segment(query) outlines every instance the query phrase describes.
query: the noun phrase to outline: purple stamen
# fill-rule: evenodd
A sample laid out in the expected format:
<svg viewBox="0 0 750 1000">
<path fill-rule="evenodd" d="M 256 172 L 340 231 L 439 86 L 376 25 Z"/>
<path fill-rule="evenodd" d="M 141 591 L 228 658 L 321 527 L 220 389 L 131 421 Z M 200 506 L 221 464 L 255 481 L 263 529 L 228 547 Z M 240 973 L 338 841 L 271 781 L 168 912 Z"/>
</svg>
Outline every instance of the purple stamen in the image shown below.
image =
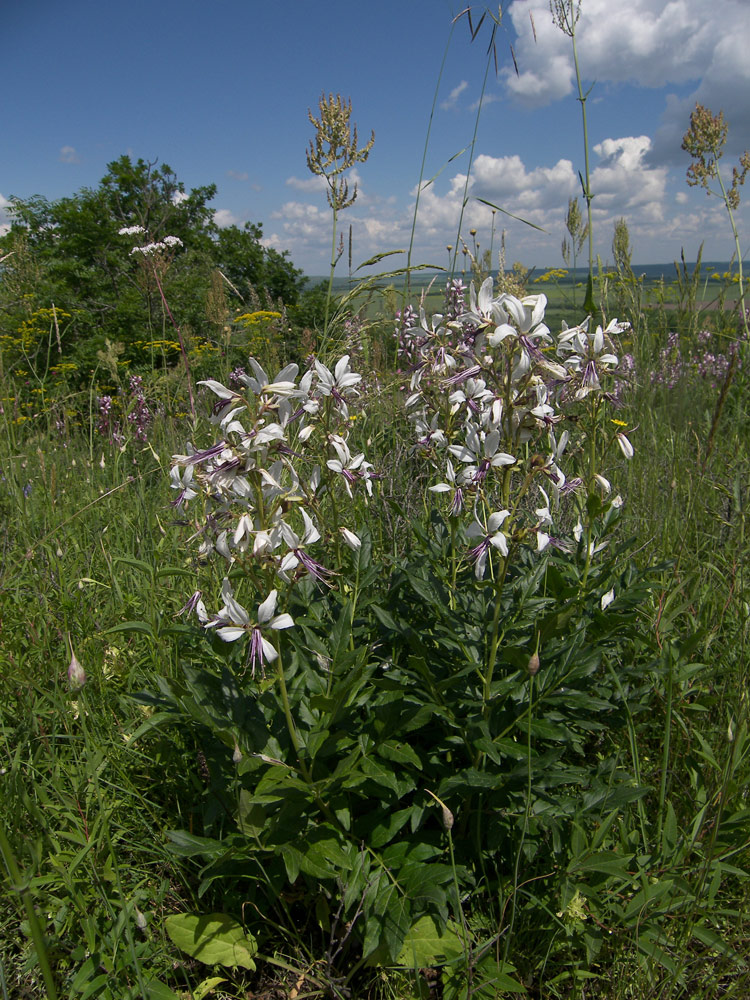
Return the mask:
<svg viewBox="0 0 750 1000">
<path fill-rule="evenodd" d="M 227 442 L 223 440 L 203 451 L 197 452 L 183 460 L 182 464 L 187 465 L 194 465 L 202 463 L 220 454 L 227 447 Z"/>
</svg>

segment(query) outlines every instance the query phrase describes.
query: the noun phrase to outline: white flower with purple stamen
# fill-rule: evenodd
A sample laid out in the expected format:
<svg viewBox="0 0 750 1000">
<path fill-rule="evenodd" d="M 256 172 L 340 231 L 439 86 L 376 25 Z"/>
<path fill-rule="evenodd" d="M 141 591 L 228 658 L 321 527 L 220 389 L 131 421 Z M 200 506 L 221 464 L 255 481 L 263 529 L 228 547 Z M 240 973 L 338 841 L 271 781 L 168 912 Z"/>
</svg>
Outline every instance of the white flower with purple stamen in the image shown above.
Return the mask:
<svg viewBox="0 0 750 1000">
<path fill-rule="evenodd" d="M 174 465 L 170 472 L 170 487 L 180 491 L 177 497 L 171 501 L 171 505 L 179 508 L 185 503 L 194 498 L 198 495 L 192 484 L 194 472 L 194 467 L 190 465 L 186 466 L 181 475 L 179 465 Z"/>
<path fill-rule="evenodd" d="M 264 662 L 272 662 L 279 656 L 276 648 L 263 634 L 263 629 L 280 630 L 295 626 L 290 614 L 275 615 L 277 600 L 277 590 L 272 590 L 268 597 L 258 606 L 256 620 L 252 622 L 246 609 L 236 601 L 229 579 L 224 577 L 222 588 L 222 595 L 224 606 L 215 618 L 206 623 L 205 628 L 214 628 L 221 639 L 227 642 L 232 642 L 244 637 L 249 633 L 251 642 L 250 657 L 253 675 L 258 665 L 263 673 Z"/>
<path fill-rule="evenodd" d="M 279 576 L 288 582 L 291 574 L 301 565 L 306 572 L 322 582 L 326 582 L 332 571 L 328 570 L 319 562 L 307 554 L 304 547 L 320 540 L 320 533 L 312 520 L 305 510 L 301 508 L 300 512 L 304 522 L 304 531 L 302 536 L 298 535 L 286 522 L 280 522 L 280 531 L 283 539 L 290 551 L 283 557 L 277 571 Z"/>
<path fill-rule="evenodd" d="M 344 355 L 336 364 L 333 373 L 323 364 L 319 361 L 315 360 L 315 370 L 318 377 L 317 392 L 324 396 L 331 396 L 334 400 L 340 413 L 344 418 L 348 418 L 348 410 L 345 399 L 346 395 L 359 395 L 353 387 L 361 381 L 362 376 L 351 371 L 348 355 Z"/>
<path fill-rule="evenodd" d="M 457 475 L 451 460 L 447 459 L 446 480 L 428 488 L 433 493 L 451 493 L 451 501 L 449 512 L 453 517 L 459 515 L 464 507 L 464 486 L 472 482 L 471 470 L 461 470 Z"/>
<path fill-rule="evenodd" d="M 509 552 L 507 538 L 501 528 L 506 519 L 510 516 L 510 511 L 502 510 L 490 514 L 485 525 L 480 522 L 476 517 L 467 530 L 467 536 L 473 538 L 481 538 L 480 543 L 474 548 L 470 550 L 469 555 L 475 564 L 475 575 L 478 580 L 483 578 L 488 553 L 491 547 L 496 548 L 506 558 Z"/>
<path fill-rule="evenodd" d="M 372 464 L 365 461 L 363 452 L 352 457 L 346 441 L 338 435 L 330 435 L 329 440 L 339 458 L 326 461 L 327 467 L 338 474 L 343 476 L 346 489 L 350 497 L 354 496 L 350 487 L 359 480 L 363 480 L 368 494 L 372 496 L 371 472 Z"/>
<path fill-rule="evenodd" d="M 461 445 L 451 445 L 448 449 L 451 454 L 462 462 L 471 464 L 474 481 L 479 482 L 483 481 L 491 468 L 514 465 L 516 461 L 515 457 L 507 453 L 498 451 L 501 439 L 500 431 L 496 429 L 487 432 L 481 431 L 473 424 L 467 424 L 465 444 Z"/>
</svg>

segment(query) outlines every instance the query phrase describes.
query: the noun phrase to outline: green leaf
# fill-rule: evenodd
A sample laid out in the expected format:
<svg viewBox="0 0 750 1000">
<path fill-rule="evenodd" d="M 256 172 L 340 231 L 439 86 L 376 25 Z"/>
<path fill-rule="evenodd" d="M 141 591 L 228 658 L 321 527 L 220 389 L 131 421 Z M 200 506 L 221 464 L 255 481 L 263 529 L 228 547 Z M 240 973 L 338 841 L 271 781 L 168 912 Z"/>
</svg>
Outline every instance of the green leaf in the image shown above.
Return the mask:
<svg viewBox="0 0 750 1000">
<path fill-rule="evenodd" d="M 547 232 L 545 229 L 527 220 L 520 216 L 514 214 L 491 202 L 481 198 L 476 198 L 476 200 L 483 204 L 525 224 L 541 232 Z"/>
<path fill-rule="evenodd" d="M 392 250 L 390 251 L 382 252 L 377 254 L 361 263 L 356 269 L 355 272 L 379 262 L 389 256 L 405 253 L 408 251 L 402 250 Z"/>
<path fill-rule="evenodd" d="M 179 1000 L 179 996 L 165 984 L 159 980 L 154 979 L 145 984 L 146 994 L 147 1000 Z M 199 1000 L 197 991 L 194 996 Z M 220 982 L 224 980 L 217 980 Z"/>
<path fill-rule="evenodd" d="M 114 564 L 121 565 L 126 565 L 137 570 L 152 579 L 154 575 L 154 570 L 151 565 L 134 557 L 117 556 L 113 560 Z"/>
<path fill-rule="evenodd" d="M 568 872 L 594 872 L 614 875 L 627 876 L 629 871 L 629 864 L 633 858 L 629 856 L 624 856 L 613 851 L 605 850 L 575 859 L 568 868 Z"/>
<path fill-rule="evenodd" d="M 203 980 L 198 986 L 193 989 L 193 996 L 194 1000 L 204 1000 L 207 994 L 213 990 L 222 983 L 227 982 L 226 978 L 220 977 L 210 977 L 210 978 Z"/>
<path fill-rule="evenodd" d="M 425 915 L 418 920 L 407 933 L 396 964 L 403 967 L 414 969 L 433 965 L 439 961 L 449 961 L 461 955 L 463 951 L 463 942 L 451 925 L 440 931 L 431 916 Z"/>
<path fill-rule="evenodd" d="M 278 845 L 277 852 L 281 854 L 291 881 L 293 872 L 300 870 L 316 878 L 324 879 L 339 878 L 352 867 L 351 859 L 341 846 L 334 831 L 329 827 L 324 827 L 310 832 L 306 837 L 300 837 L 292 843 Z"/>
<path fill-rule="evenodd" d="M 167 830 L 167 836 L 172 843 L 171 849 L 173 853 L 186 857 L 201 856 L 205 858 L 209 858 L 217 856 L 225 850 L 225 846 L 221 841 L 194 835 L 184 830 Z"/>
<path fill-rule="evenodd" d="M 215 913 L 206 915 L 184 914 L 175 914 L 166 919 L 165 928 L 169 937 L 178 948 L 199 961 L 208 965 L 220 965 L 233 968 L 239 966 L 254 971 L 256 967 L 253 957 L 257 952 L 257 943 L 254 937 L 247 934 L 239 923 L 225 914 Z"/>
<path fill-rule="evenodd" d="M 116 633 L 139 633 L 147 635 L 154 640 L 155 638 L 153 631 L 151 627 L 148 623 L 141 621 L 129 621 L 119 624 L 108 629 L 101 633 L 103 635 L 108 635 Z"/>
<path fill-rule="evenodd" d="M 374 603 L 370 605 L 373 612 L 382 625 L 395 632 L 399 632 L 399 627 L 395 620 L 389 612 L 378 605 Z"/>
</svg>

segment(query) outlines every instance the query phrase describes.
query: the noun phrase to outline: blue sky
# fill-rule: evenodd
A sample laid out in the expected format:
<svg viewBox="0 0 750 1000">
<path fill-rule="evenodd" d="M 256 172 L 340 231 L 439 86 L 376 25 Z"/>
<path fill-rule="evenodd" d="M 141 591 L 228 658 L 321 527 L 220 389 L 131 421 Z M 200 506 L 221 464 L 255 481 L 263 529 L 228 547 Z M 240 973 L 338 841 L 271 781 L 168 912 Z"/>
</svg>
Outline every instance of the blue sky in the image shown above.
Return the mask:
<svg viewBox="0 0 750 1000">
<path fill-rule="evenodd" d="M 3 113 L 0 122 L 0 225 L 7 224 L 7 199 L 41 194 L 54 199 L 98 183 L 110 162 L 124 153 L 169 164 L 188 188 L 214 182 L 219 189 L 213 204 L 219 224 L 261 222 L 267 244 L 284 251 L 308 274 L 325 273 L 330 257 L 330 219 L 323 189 L 305 168 L 306 146 L 313 133 L 307 115 L 323 91 L 350 97 L 362 142 L 376 131 L 371 157 L 356 170 L 359 198 L 340 218 L 345 232 L 352 225 L 355 264 L 376 253 L 408 247 L 427 129 L 440 75 L 424 179 L 443 171 L 421 194 L 413 261 L 445 265 L 447 244 L 454 245 L 486 64 L 489 18 L 472 44 L 465 16 L 451 29 L 452 20 L 466 5 L 447 0 L 217 0 L 201 3 L 178 0 L 6 0 L 4 6 Z M 731 127 L 725 173 L 750 144 L 750 2 L 744 0 L 582 0 L 577 42 L 585 87 L 593 86 L 588 105 L 596 250 L 609 259 L 614 220 L 626 217 L 637 263 L 671 261 L 684 249 L 689 260 L 705 239 L 705 259 L 729 259 L 732 241 L 722 204 L 684 183 L 689 159 L 679 146 L 696 100 L 725 113 Z M 506 4 L 496 38 L 498 73 L 490 66 L 473 154 L 462 233 L 475 226 L 482 246 L 488 246 L 492 218 L 481 197 L 544 228 L 545 234 L 497 214 L 496 229 L 506 228 L 507 258 L 539 267 L 558 265 L 568 199 L 581 192 L 576 173 L 584 168 L 579 102 L 575 99 L 570 41 L 553 24 L 547 0 L 515 0 Z M 743 207 L 737 215 L 746 248 L 750 239 L 750 211 Z M 474 5 L 475 24 L 484 7 Z"/>
</svg>

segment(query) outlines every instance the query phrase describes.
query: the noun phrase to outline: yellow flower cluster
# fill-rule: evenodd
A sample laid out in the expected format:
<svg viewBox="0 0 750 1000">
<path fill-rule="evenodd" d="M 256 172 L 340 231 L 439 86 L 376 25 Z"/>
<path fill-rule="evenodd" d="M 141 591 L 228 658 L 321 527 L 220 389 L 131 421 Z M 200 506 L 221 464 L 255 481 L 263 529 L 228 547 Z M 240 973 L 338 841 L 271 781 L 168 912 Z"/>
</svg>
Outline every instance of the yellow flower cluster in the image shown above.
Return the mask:
<svg viewBox="0 0 750 1000">
<path fill-rule="evenodd" d="M 189 352 L 190 357 L 199 359 L 214 354 L 219 353 L 220 348 L 205 340 L 201 340 L 191 346 Z"/>
<path fill-rule="evenodd" d="M 263 310 L 236 316 L 235 322 L 241 325 L 248 334 L 248 340 L 244 346 L 250 355 L 255 356 L 265 361 L 267 357 L 268 348 L 272 345 L 271 333 L 273 332 L 273 324 L 283 318 L 280 312 Z"/>
<path fill-rule="evenodd" d="M 144 351 L 150 352 L 152 351 L 171 351 L 178 352 L 181 350 L 179 342 L 163 339 L 159 340 L 145 341 L 135 341 L 135 346 L 140 348 Z"/>
<path fill-rule="evenodd" d="M 567 276 L 568 272 L 566 269 L 558 268 L 549 269 L 549 270 L 535 279 L 534 278 L 534 283 L 541 283 L 556 282 L 561 280 Z"/>
<path fill-rule="evenodd" d="M 240 323 L 247 328 L 260 326 L 262 324 L 274 321 L 282 318 L 281 313 L 270 311 L 255 311 L 257 312 L 243 314 L 236 317 L 236 322 Z"/>
<path fill-rule="evenodd" d="M 0 346 L 4 349 L 15 349 L 26 354 L 34 351 L 44 337 L 48 336 L 55 326 L 72 315 L 60 309 L 42 308 L 35 311 L 26 319 L 22 321 L 15 334 L 0 334 Z"/>
</svg>

